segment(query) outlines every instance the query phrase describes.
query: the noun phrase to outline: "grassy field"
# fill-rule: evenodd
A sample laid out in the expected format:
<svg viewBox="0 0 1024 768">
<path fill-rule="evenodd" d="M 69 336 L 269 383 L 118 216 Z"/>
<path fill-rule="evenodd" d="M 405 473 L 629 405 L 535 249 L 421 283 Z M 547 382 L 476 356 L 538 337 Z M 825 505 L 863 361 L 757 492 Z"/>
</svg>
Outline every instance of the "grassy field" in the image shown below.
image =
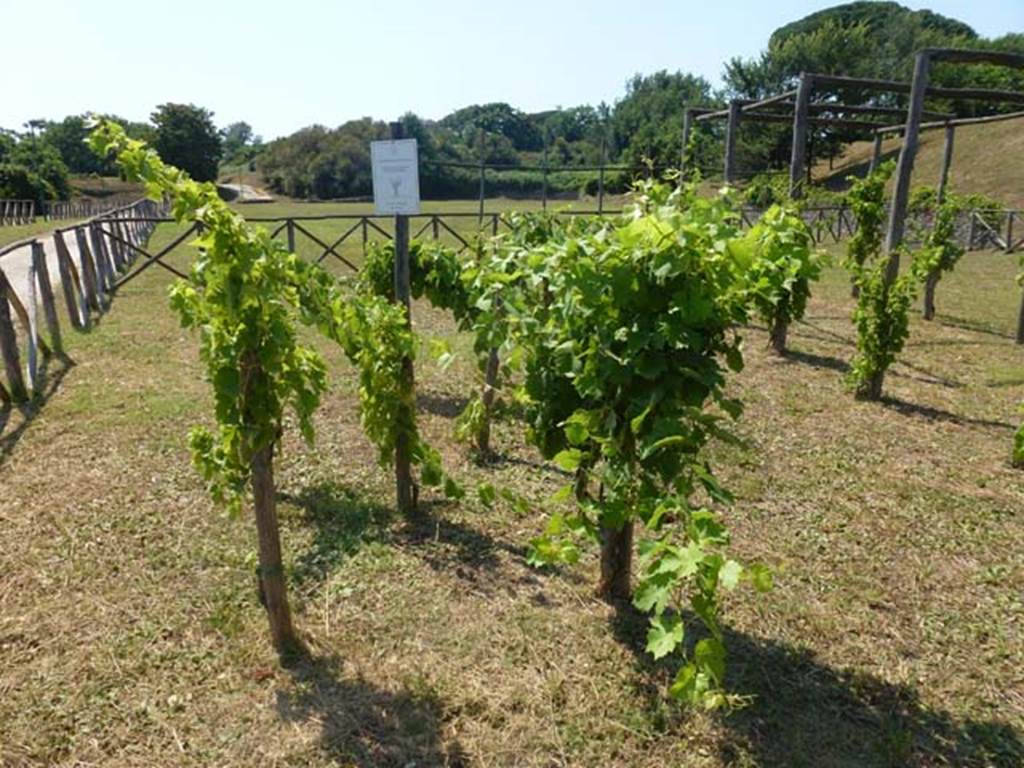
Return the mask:
<svg viewBox="0 0 1024 768">
<path fill-rule="evenodd" d="M 409 528 L 393 515 L 393 482 L 359 428 L 353 372 L 337 349 L 322 343 L 334 385 L 317 418 L 317 447 L 308 448 L 288 429 L 278 470 L 284 543 L 298 622 L 313 656 L 289 670 L 277 666 L 254 587 L 255 541 L 250 520 L 228 520 L 212 507 L 187 455 L 186 429 L 209 418 L 210 398 L 196 355 L 196 339 L 180 329 L 166 307 L 167 274 L 156 267 L 125 287 L 94 332 L 69 339 L 73 368 L 52 371 L 44 401 L 0 416 L 0 522 L 0 766 L 786 766 L 1019 766 L 1024 760 L 1024 488 L 1007 460 L 1024 388 L 1024 352 L 1011 341 L 1019 297 L 1016 257 L 974 252 L 939 286 L 937 321 L 913 319 L 909 346 L 887 381 L 888 399 L 877 404 L 855 402 L 841 384 L 853 342 L 846 277 L 830 268 L 791 338 L 792 354 L 783 361 L 766 354 L 764 329 L 745 329 L 747 366 L 733 386 L 749 406 L 737 427 L 745 446 L 714 446 L 712 461 L 738 499 L 729 514 L 738 555 L 772 564 L 778 587 L 767 597 L 738 592 L 726 606 L 730 688 L 752 699 L 742 711 L 713 715 L 682 711 L 663 697 L 672 668 L 643 654 L 644 619 L 595 600 L 596 552 L 566 570 L 536 571 L 524 564 L 525 542 L 545 524 L 538 514 L 427 497 L 430 522 Z M 477 467 L 451 438 L 453 421 L 475 379 L 467 344 L 444 315 L 417 303 L 414 320 L 424 337 L 448 337 L 459 354 L 445 372 L 422 354 L 416 374 L 423 431 L 466 485 L 490 481 L 539 498 L 558 487 L 562 478 L 522 442 L 523 425 L 507 414 L 495 428 L 499 462 Z M 296 208 L 261 206 L 246 213 L 272 215 Z M 153 244 L 169 241 L 174 228 L 163 226 Z"/>
</svg>

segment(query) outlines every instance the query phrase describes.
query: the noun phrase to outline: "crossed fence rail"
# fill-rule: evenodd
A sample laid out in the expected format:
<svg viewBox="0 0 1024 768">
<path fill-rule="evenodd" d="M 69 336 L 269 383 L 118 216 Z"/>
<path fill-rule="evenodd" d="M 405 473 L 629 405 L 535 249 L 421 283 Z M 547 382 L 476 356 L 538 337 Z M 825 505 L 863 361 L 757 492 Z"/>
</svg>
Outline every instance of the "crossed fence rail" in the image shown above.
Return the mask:
<svg viewBox="0 0 1024 768">
<path fill-rule="evenodd" d="M 31 238 L 0 248 L 0 297 L 6 296 L 7 301 L 0 300 L 0 350 L 8 384 L 0 383 L 0 399 L 6 404 L 25 400 L 39 388 L 39 360 L 64 355 L 54 287 L 59 285 L 68 321 L 74 330 L 88 330 L 94 314 L 106 312 L 116 291 L 156 265 L 179 278 L 189 278 L 167 258 L 198 231 L 195 224 L 188 226 L 157 251 L 148 250 L 149 238 L 158 224 L 173 222 L 164 205 L 143 199 L 93 218 L 82 224 L 55 230 L 50 260 L 56 264 L 60 281 L 52 281 L 43 238 Z M 282 239 L 293 252 L 302 237 L 315 246 L 313 258 L 319 264 L 332 257 L 348 269 L 358 272 L 359 266 L 342 247 L 356 245 L 365 254 L 371 240 L 389 240 L 394 235 L 385 228 L 391 217 L 371 214 L 328 214 L 320 215 L 277 217 L 252 217 L 248 220 L 272 226 L 271 236 Z M 411 215 L 411 236 L 449 242 L 460 251 L 472 248 L 477 235 L 495 236 L 513 227 L 508 215 L 497 213 L 455 212 Z M 1024 236 L 1014 234 L 1014 222 L 1022 216 L 1020 211 L 970 212 L 959 229 L 968 249 L 996 247 L 1008 252 L 1024 247 Z M 837 242 L 856 231 L 856 221 L 849 209 L 840 206 L 808 207 L 802 212 L 816 243 Z M 24 298 L 13 287 L 4 269 L 19 256 L 28 265 Z M 314 222 L 340 221 L 339 235 L 329 237 L 315 231 Z M 751 227 L 763 211 L 746 207 L 739 212 L 742 226 Z M 569 210 L 558 213 L 571 216 L 613 215 L 620 211 Z M 37 314 L 40 303 L 47 334 L 41 334 Z M 14 317 L 22 329 L 16 334 Z"/>
</svg>

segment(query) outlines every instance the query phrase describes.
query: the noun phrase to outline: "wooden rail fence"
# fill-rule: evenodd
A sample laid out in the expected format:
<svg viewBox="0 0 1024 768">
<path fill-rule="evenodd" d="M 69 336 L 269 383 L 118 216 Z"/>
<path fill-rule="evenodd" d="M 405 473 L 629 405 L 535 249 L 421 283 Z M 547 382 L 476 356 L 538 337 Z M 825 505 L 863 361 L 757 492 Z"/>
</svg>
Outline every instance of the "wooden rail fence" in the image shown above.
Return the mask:
<svg viewBox="0 0 1024 768">
<path fill-rule="evenodd" d="M 36 212 L 34 200 L 7 199 L 0 199 L 0 226 L 11 226 L 32 223 L 35 219 Z"/>
<path fill-rule="evenodd" d="M 153 230 L 166 211 L 164 206 L 148 200 L 140 200 L 92 218 L 86 222 L 53 233 L 53 244 L 59 276 L 59 287 L 63 300 L 63 312 L 59 309 L 43 237 L 30 238 L 0 248 L 0 351 L 5 377 L 0 379 L 0 400 L 5 407 L 27 400 L 41 391 L 40 356 L 45 361 L 55 358 L 65 360 L 60 317 L 63 313 L 74 330 L 90 329 L 95 314 L 106 311 L 116 290 L 119 275 L 129 271 Z M 27 269 L 27 278 L 21 285 L 24 290 L 21 296 L 7 274 Z"/>
<path fill-rule="evenodd" d="M 88 218 L 119 210 L 131 205 L 135 196 L 120 194 L 99 200 L 95 199 L 44 202 L 40 207 L 34 200 L 8 199 L 0 199 L 0 226 L 13 226 L 33 223 L 38 220 L 51 221 Z"/>
<path fill-rule="evenodd" d="M 188 276 L 166 259 L 197 231 L 191 225 L 156 252 L 147 251 L 149 237 L 158 224 L 174 221 L 166 216 L 166 207 L 143 199 L 95 217 L 82 224 L 56 230 L 53 235 L 63 312 L 59 312 L 42 239 L 32 238 L 0 248 L 0 294 L 8 299 L 0 302 L 0 348 L 7 384 L 0 378 L 0 399 L 5 405 L 24 400 L 39 389 L 39 359 L 63 355 L 62 334 L 59 317 L 63 313 L 74 330 L 88 330 L 94 314 L 105 312 L 118 289 L 156 265 L 181 279 Z M 392 217 L 362 214 L 328 214 L 286 217 L 249 217 L 250 221 L 269 225 L 272 237 L 281 238 L 293 252 L 302 237 L 316 246 L 313 259 L 319 264 L 332 257 L 356 273 L 360 266 L 341 247 L 355 242 L 364 255 L 371 239 L 388 240 L 393 236 L 384 226 Z M 512 228 L 508 216 L 499 213 L 455 212 L 410 216 L 412 238 L 450 241 L 460 251 L 471 248 L 477 234 L 493 236 Z M 1024 216 L 1021 211 L 970 212 L 960 231 L 969 249 L 996 247 L 1007 252 L 1024 247 Z M 806 207 L 802 213 L 817 243 L 838 242 L 855 231 L 856 223 L 851 211 L 841 206 Z M 5 265 L 19 256 L 28 262 L 27 296 L 20 297 L 5 273 Z M 313 231 L 315 222 L 339 221 L 339 235 L 328 237 Z M 753 207 L 740 210 L 741 225 L 751 227 L 763 211 Z M 570 210 L 559 215 L 611 215 L 614 211 Z"/>
</svg>

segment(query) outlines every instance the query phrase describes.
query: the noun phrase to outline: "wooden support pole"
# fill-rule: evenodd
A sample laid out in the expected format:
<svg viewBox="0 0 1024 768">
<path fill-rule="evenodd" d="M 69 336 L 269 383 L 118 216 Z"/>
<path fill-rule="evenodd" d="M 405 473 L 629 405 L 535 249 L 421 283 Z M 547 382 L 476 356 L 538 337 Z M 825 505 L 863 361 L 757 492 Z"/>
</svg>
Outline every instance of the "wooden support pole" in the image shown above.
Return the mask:
<svg viewBox="0 0 1024 768">
<path fill-rule="evenodd" d="M 548 148 L 547 137 L 545 136 L 542 161 L 543 168 L 542 173 L 542 210 L 547 210 L 548 190 Z"/>
<path fill-rule="evenodd" d="M 913 81 L 903 143 L 898 163 L 885 243 L 885 252 L 889 259 L 886 275 L 886 284 L 891 285 L 896 279 L 899 269 L 899 247 L 902 243 L 913 168 L 915 162 L 918 145 L 921 114 L 930 74 L 930 60 L 928 54 L 920 53 L 916 57 Z"/>
<path fill-rule="evenodd" d="M 732 184 L 736 178 L 735 155 L 741 112 L 741 104 L 737 101 L 732 101 L 729 106 L 729 110 L 725 144 L 724 171 L 724 180 L 726 184 Z"/>
<path fill-rule="evenodd" d="M 606 137 L 603 127 L 602 130 L 600 151 L 600 163 L 598 181 L 598 214 L 603 215 L 604 199 L 605 167 L 606 163 Z"/>
<path fill-rule="evenodd" d="M 1015 211 L 1009 209 L 1007 212 L 1006 232 L 1005 241 L 1005 251 L 1008 255 L 1014 251 L 1013 230 L 1015 215 Z"/>
<path fill-rule="evenodd" d="M 50 338 L 51 345 L 55 353 L 62 356 L 63 352 L 62 338 L 53 290 L 48 269 L 45 250 L 41 242 L 35 241 L 32 245 L 32 258 L 34 272 L 37 280 L 39 293 L 43 306 L 43 312 Z"/>
<path fill-rule="evenodd" d="M 690 108 L 684 109 L 682 132 L 680 160 L 680 175 L 681 179 L 685 176 L 688 164 L 688 156 L 690 137 L 692 132 L 693 120 L 694 116 Z M 602 153 L 602 163 L 603 161 L 603 151 Z"/>
<path fill-rule="evenodd" d="M 485 203 L 485 162 L 486 158 L 485 145 L 485 136 L 484 131 L 481 127 L 478 134 L 479 138 L 479 200 L 478 227 L 482 227 Z"/>
<path fill-rule="evenodd" d="M 1015 341 L 1017 345 L 1024 345 L 1024 291 L 1022 293 L 1018 317 L 1018 321 Z"/>
<path fill-rule="evenodd" d="M 289 252 L 295 253 L 295 223 L 290 217 L 286 222 L 287 247 Z"/>
<path fill-rule="evenodd" d="M 795 200 L 802 198 L 803 173 L 806 160 L 806 150 L 808 126 L 808 107 L 814 86 L 814 80 L 807 74 L 801 73 L 794 107 L 790 173 L 790 198 Z"/>
<path fill-rule="evenodd" d="M 869 173 L 873 173 L 877 168 L 880 162 L 883 138 L 881 134 L 875 132 L 873 139 L 872 154 L 869 166 Z"/>
<path fill-rule="evenodd" d="M 70 322 L 73 328 L 80 329 L 88 328 L 90 321 L 87 304 L 81 288 L 77 275 L 73 276 L 75 268 L 64 238 L 64 233 L 57 229 L 54 233 L 54 241 L 57 251 L 58 263 L 61 285 Z"/>
<path fill-rule="evenodd" d="M 89 306 L 97 311 L 102 311 L 104 306 L 101 287 L 99 284 L 95 266 L 89 247 L 84 227 L 76 227 L 75 232 L 79 253 L 79 262 L 81 266 L 81 273 L 83 284 L 83 292 Z"/>
<path fill-rule="evenodd" d="M 9 396 L 15 402 L 25 402 L 28 398 L 28 394 L 21 369 L 20 356 L 8 299 L 11 290 L 5 274 L 0 269 L 0 356 L 2 356 L 7 377 Z"/>
<path fill-rule="evenodd" d="M 396 215 L 394 219 L 394 268 L 393 273 L 395 301 L 404 307 L 407 321 L 411 326 L 411 297 L 409 249 L 409 218 L 404 215 Z M 412 474 L 412 453 L 411 436 L 405 431 L 400 431 L 397 436 L 395 450 L 395 469 L 397 504 L 400 514 L 411 516 L 416 513 L 418 492 Z M 414 420 L 416 405 L 413 360 L 407 357 L 402 360 L 401 385 L 405 407 L 413 411 L 410 415 Z M 403 138 L 403 127 L 400 122 L 391 123 L 391 139 L 396 140 Z M 483 217 L 483 188 L 481 183 L 481 195 L 480 224 Z M 483 156 L 481 152 L 481 175 L 483 170 Z M 481 130 L 481 146 L 483 134 Z"/>
</svg>

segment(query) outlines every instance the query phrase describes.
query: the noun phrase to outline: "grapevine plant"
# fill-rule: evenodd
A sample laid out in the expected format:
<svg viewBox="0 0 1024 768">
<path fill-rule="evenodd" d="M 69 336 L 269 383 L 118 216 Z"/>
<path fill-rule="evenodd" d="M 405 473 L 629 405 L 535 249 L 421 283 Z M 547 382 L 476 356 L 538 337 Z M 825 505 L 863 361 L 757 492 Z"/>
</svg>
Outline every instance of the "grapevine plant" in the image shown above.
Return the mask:
<svg viewBox="0 0 1024 768">
<path fill-rule="evenodd" d="M 746 235 L 729 243 L 733 257 L 748 265 L 745 278 L 752 303 L 757 312 L 769 326 L 771 347 L 780 355 L 785 353 L 788 326 L 803 317 L 810 294 L 810 283 L 820 276 L 823 257 L 814 249 L 812 234 L 796 209 L 789 206 L 775 205 L 768 209 Z"/>
<path fill-rule="evenodd" d="M 922 257 L 926 271 L 923 316 L 924 320 L 933 320 L 935 313 L 934 295 L 937 285 L 944 273 L 952 270 L 966 251 L 957 238 L 956 227 L 957 221 L 965 209 L 964 201 L 956 195 L 947 194 L 943 202 L 935 208 L 932 227 L 924 240 Z"/>
<path fill-rule="evenodd" d="M 719 618 L 722 590 L 731 590 L 743 579 L 766 589 L 771 579 L 761 566 L 745 568 L 724 554 L 730 538 L 715 507 L 730 500 L 699 454 L 710 438 L 726 434 L 720 423 L 722 415 L 738 416 L 742 404 L 724 394 L 726 371 L 743 367 L 735 326 L 745 320 L 748 297 L 744 268 L 727 244 L 737 236 L 738 220 L 728 198 L 698 199 L 692 190 L 646 181 L 638 191 L 634 210 L 622 219 L 540 246 L 531 253 L 531 270 L 547 296 L 537 314 L 528 306 L 517 307 L 514 333 L 523 353 L 529 437 L 544 454 L 576 478 L 556 495 L 562 502 L 577 498 L 571 510 L 553 514 L 544 535 L 532 541 L 531 560 L 540 564 L 576 559 L 575 534 L 601 542 L 601 594 L 610 599 L 629 598 L 633 529 L 638 522 L 647 532 L 639 547 L 640 578 L 632 597 L 635 606 L 651 614 L 647 648 L 656 658 L 678 653 L 683 662 L 671 688 L 672 696 L 716 708 L 729 700 L 722 692 L 725 652 Z M 703 636 L 688 651 L 689 613 L 704 626 Z"/>
<path fill-rule="evenodd" d="M 885 186 L 895 170 L 895 161 L 888 161 L 881 164 L 871 173 L 862 179 L 850 177 L 851 185 L 844 200 L 856 219 L 856 230 L 849 240 L 844 265 L 851 273 L 854 299 L 860 291 L 859 278 L 880 253 L 884 235 L 883 231 L 887 210 L 885 204 Z"/>
<path fill-rule="evenodd" d="M 197 223 L 201 232 L 195 243 L 200 249 L 188 281 L 180 281 L 171 288 L 170 301 L 185 327 L 200 330 L 200 355 L 214 391 L 215 430 L 197 425 L 188 435 L 194 463 L 207 482 L 213 498 L 237 515 L 247 485 L 252 484 L 259 545 L 259 581 L 276 649 L 284 655 L 294 652 L 300 644 L 292 626 L 283 573 L 275 503 L 273 451 L 280 438 L 286 408 L 294 413 L 300 432 L 309 441 L 313 436 L 312 417 L 326 385 L 326 366 L 317 352 L 297 340 L 298 290 L 312 272 L 296 257 L 270 238 L 265 230 L 251 227 L 221 201 L 213 184 L 193 181 L 185 172 L 166 164 L 142 142 L 130 139 L 119 125 L 105 120 L 90 136 L 91 147 L 102 156 L 114 154 L 125 177 L 145 183 L 147 194 L 154 199 L 170 198 L 172 215 L 177 221 Z"/>
<path fill-rule="evenodd" d="M 398 434 L 409 434 L 413 460 L 421 466 L 424 485 L 443 485 L 447 496 L 460 496 L 463 490 L 442 472 L 439 454 L 417 436 L 413 403 L 400 384 L 403 357 L 412 357 L 417 345 L 402 308 L 379 296 L 359 293 L 344 295 L 338 282 L 321 267 L 307 264 L 270 237 L 264 228 L 250 226 L 220 199 L 214 185 L 192 181 L 183 171 L 166 164 L 143 142 L 129 139 L 120 126 L 104 120 L 90 137 L 92 149 L 103 156 L 114 154 L 125 177 L 145 183 L 147 194 L 155 199 L 169 198 L 174 219 L 195 224 L 201 233 L 194 243 L 200 249 L 188 281 L 179 281 L 171 288 L 170 301 L 185 327 L 199 330 L 201 357 L 214 392 L 215 430 L 198 425 L 188 435 L 194 463 L 206 481 L 213 499 L 237 516 L 250 485 L 259 541 L 259 592 L 268 612 L 274 645 L 285 656 L 301 646 L 292 626 L 283 573 L 274 494 L 273 453 L 282 433 L 285 411 L 291 409 L 304 439 L 313 440 L 312 416 L 326 387 L 326 367 L 319 353 L 298 341 L 297 323 L 316 326 L 339 344 L 360 372 L 360 410 L 363 427 L 380 452 L 382 464 L 392 460 Z"/>
</svg>

